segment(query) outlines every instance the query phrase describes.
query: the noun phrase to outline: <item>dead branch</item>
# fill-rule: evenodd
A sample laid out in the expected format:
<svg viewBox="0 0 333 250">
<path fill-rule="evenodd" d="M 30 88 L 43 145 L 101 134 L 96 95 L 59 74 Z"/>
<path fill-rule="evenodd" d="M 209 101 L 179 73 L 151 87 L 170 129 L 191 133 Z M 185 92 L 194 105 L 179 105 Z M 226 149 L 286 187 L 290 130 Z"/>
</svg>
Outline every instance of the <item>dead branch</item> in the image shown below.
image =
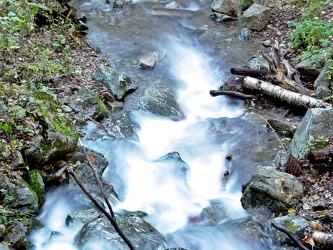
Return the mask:
<svg viewBox="0 0 333 250">
<path fill-rule="evenodd" d="M 216 90 L 211 90 L 210 93 L 210 95 L 214 97 L 220 95 L 226 95 L 235 97 L 243 99 L 251 99 L 255 97 L 254 95 L 249 95 L 234 91 L 230 91 Z"/>
<path fill-rule="evenodd" d="M 85 187 L 75 174 L 72 168 L 68 166 L 67 170 L 69 173 L 71 175 L 82 190 L 96 206 L 107 218 L 109 220 L 116 231 L 121 237 L 125 242 L 127 245 L 131 250 L 135 250 L 134 246 L 132 244 L 126 236 L 119 227 L 117 223 L 114 215 L 112 215 L 106 211 L 103 207 L 92 195 Z"/>
<path fill-rule="evenodd" d="M 284 88 L 274 85 L 268 82 L 263 81 L 250 77 L 245 77 L 242 87 L 252 90 L 257 90 L 264 94 L 278 99 L 294 106 L 313 108 L 326 108 L 330 106 L 329 104 L 321 100 L 305 95 L 284 89 Z"/>
<path fill-rule="evenodd" d="M 271 222 L 271 225 L 278 230 L 284 233 L 299 247 L 303 250 L 310 250 L 302 244 L 296 235 L 295 235 L 290 231 L 284 227 L 273 222 Z"/>
<path fill-rule="evenodd" d="M 231 68 L 230 71 L 231 74 L 238 75 L 243 75 L 255 77 L 262 77 L 269 74 L 269 72 L 265 70 L 258 70 L 242 68 Z"/>
<path fill-rule="evenodd" d="M 333 234 L 330 234 L 318 231 L 314 231 L 316 232 L 313 232 L 312 237 L 315 242 L 321 245 L 330 248 L 328 249 L 332 249 L 333 247 Z"/>
</svg>

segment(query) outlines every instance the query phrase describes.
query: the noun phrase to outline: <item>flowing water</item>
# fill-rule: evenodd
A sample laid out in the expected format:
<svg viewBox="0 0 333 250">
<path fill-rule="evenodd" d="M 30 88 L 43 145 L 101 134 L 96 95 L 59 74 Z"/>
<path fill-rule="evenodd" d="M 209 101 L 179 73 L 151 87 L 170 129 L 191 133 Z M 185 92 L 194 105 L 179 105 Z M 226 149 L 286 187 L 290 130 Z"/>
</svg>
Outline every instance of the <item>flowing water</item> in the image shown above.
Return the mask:
<svg viewBox="0 0 333 250">
<path fill-rule="evenodd" d="M 246 180 L 238 175 L 232 175 L 226 184 L 221 183 L 221 176 L 229 167 L 225 159 L 226 154 L 241 142 L 241 138 L 234 138 L 222 142 L 211 130 L 211 119 L 222 117 L 240 117 L 244 112 L 243 101 L 226 97 L 211 98 L 209 91 L 216 88 L 228 78 L 228 68 L 240 64 L 256 51 L 256 45 L 242 41 L 238 37 L 241 26 L 239 21 L 226 24 L 218 24 L 210 19 L 210 2 L 197 1 L 178 3 L 185 12 L 162 12 L 157 7 L 165 6 L 168 2 L 134 2 L 116 11 L 97 0 L 76 4 L 87 11 L 89 31 L 87 38 L 92 46 L 101 48 L 102 53 L 108 57 L 113 67 L 139 83 L 139 89 L 126 97 L 123 111 L 135 108 L 139 98 L 147 87 L 153 84 L 159 84 L 176 89 L 178 101 L 187 119 L 176 121 L 141 112 L 134 112 L 135 118 L 140 127 L 137 131 L 138 141 L 105 138 L 101 140 L 83 139 L 85 146 L 102 153 L 109 160 L 109 166 L 102 177 L 113 184 L 121 200 L 113 205 L 115 210 L 143 211 L 149 214 L 145 219 L 166 236 L 168 247 L 183 247 L 189 249 L 270 249 L 266 242 L 258 242 L 245 234 L 240 236 L 240 232 L 234 224 L 253 219 L 242 207 L 240 202 L 241 186 Z M 68 214 L 85 206 L 73 199 L 76 191 L 59 188 L 48 193 L 46 202 L 38 218 L 46 228 L 33 233 L 30 239 L 37 249 L 76 249 L 71 243 L 79 228 L 66 228 L 65 219 Z M 191 220 L 200 214 L 213 201 L 218 202 L 223 208 L 226 219 L 219 224 L 213 225 L 201 224 L 191 227 Z M 138 67 L 138 57 L 150 52 L 157 52 L 158 56 L 154 68 L 150 70 L 143 70 Z M 91 123 L 85 129 L 87 136 L 97 128 Z M 242 133 L 229 128 L 230 133 L 242 138 Z M 50 232 L 61 232 L 54 240 L 50 240 Z M 173 161 L 174 156 L 182 161 Z"/>
</svg>

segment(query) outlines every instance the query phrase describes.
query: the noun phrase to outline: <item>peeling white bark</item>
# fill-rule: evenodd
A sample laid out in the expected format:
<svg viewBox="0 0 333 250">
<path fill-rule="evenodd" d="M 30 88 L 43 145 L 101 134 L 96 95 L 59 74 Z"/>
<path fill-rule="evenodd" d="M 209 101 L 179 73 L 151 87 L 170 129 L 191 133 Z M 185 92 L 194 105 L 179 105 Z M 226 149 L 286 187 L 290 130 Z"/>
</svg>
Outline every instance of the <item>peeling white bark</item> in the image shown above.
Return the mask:
<svg viewBox="0 0 333 250">
<path fill-rule="evenodd" d="M 326 108 L 331 105 L 322 100 L 318 99 L 305 95 L 297 93 L 291 91 L 264 81 L 259 80 L 255 78 L 250 77 L 246 77 L 242 86 L 245 88 L 259 91 L 264 94 L 278 99 L 291 105 L 296 106 L 302 106 L 310 108 Z"/>
</svg>

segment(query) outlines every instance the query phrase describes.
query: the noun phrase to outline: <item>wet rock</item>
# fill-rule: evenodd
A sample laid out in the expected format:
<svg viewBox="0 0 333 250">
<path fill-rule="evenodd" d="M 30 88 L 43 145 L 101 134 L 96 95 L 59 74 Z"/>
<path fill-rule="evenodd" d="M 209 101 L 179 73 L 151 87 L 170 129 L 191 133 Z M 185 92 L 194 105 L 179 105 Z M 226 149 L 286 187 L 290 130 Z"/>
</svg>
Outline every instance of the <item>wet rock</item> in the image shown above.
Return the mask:
<svg viewBox="0 0 333 250">
<path fill-rule="evenodd" d="M 311 228 L 311 226 L 310 222 L 300 217 L 298 217 L 294 215 L 287 215 L 285 216 L 277 217 L 271 220 L 276 224 L 284 227 L 293 233 L 301 238 L 304 238 L 306 230 L 310 228 Z M 293 243 L 288 236 L 284 233 L 278 230 L 273 227 L 269 227 L 267 232 L 271 235 L 273 242 L 274 245 L 278 245 L 293 244 Z"/>
<path fill-rule="evenodd" d="M 285 120 L 279 119 L 270 118 L 266 120 L 274 130 L 278 133 L 286 137 L 292 138 L 297 128 L 294 124 Z"/>
<path fill-rule="evenodd" d="M 44 189 L 45 187 L 42 175 L 40 170 L 34 169 L 36 170 L 33 170 L 29 171 L 28 176 L 28 180 L 29 184 L 32 189 L 36 194 L 39 200 L 39 204 L 42 205 L 45 201 L 45 191 Z"/>
<path fill-rule="evenodd" d="M 280 144 L 275 135 L 265 129 L 266 121 L 262 119 L 256 121 L 253 117 L 248 117 L 249 120 L 238 118 L 225 118 L 220 118 L 210 119 L 211 125 L 210 129 L 216 137 L 217 142 L 220 142 L 227 146 L 223 149 L 225 150 L 233 155 L 232 160 L 225 160 L 226 167 L 233 170 L 233 174 L 238 176 L 237 184 L 241 185 L 246 183 L 257 166 L 264 163 L 269 164 L 272 162 L 276 154 L 276 149 Z"/>
<path fill-rule="evenodd" d="M 138 86 L 138 84 L 134 82 L 133 82 L 131 78 L 122 74 L 111 68 L 106 66 L 101 66 L 95 70 L 92 76 L 94 80 L 100 82 L 105 85 L 109 89 L 110 93 L 114 95 L 118 100 L 122 99 L 127 92 L 135 90 Z"/>
<path fill-rule="evenodd" d="M 112 112 L 116 112 L 121 110 L 123 107 L 123 103 L 121 102 L 116 101 L 110 102 L 108 101 L 106 104 L 107 108 Z"/>
<path fill-rule="evenodd" d="M 256 3 L 257 4 L 265 4 L 265 0 L 242 0 L 241 3 L 242 7 L 246 9 L 250 7 L 252 5 Z"/>
<path fill-rule="evenodd" d="M 243 22 L 245 26 L 252 30 L 259 31 L 263 29 L 267 24 L 269 21 L 271 14 L 270 10 L 268 7 L 258 4 L 254 4 L 244 12 L 242 18 Z"/>
<path fill-rule="evenodd" d="M 93 161 L 93 163 L 99 176 L 101 177 L 108 165 L 108 162 L 106 158 L 100 153 L 88 148 L 86 148 L 86 152 L 89 158 L 90 156 Z M 75 164 L 79 162 L 81 163 L 86 162 L 87 162 L 86 155 L 84 154 L 82 149 L 81 148 L 75 152 L 72 156 L 69 161 L 69 163 Z"/>
<path fill-rule="evenodd" d="M 83 120 L 87 120 L 92 119 L 98 121 L 99 121 L 109 116 L 109 113 L 105 105 L 101 99 L 99 99 L 98 95 L 92 91 L 84 88 L 79 90 L 76 93 L 70 97 L 68 101 L 70 103 L 68 104 L 77 114 L 77 116 Z"/>
<path fill-rule="evenodd" d="M 251 39 L 251 36 L 248 28 L 244 27 L 243 29 L 242 27 L 240 34 L 240 39 L 242 40 L 246 40 L 244 41 L 249 40 Z"/>
<path fill-rule="evenodd" d="M 248 183 L 243 187 L 243 194 L 241 198 L 241 202 L 244 209 L 249 209 L 262 207 L 266 207 L 275 213 L 285 212 L 291 207 L 293 203 L 293 199 L 299 199 L 303 194 L 303 187 L 294 176 L 286 173 L 278 171 L 274 167 L 261 165 L 256 168 L 256 169 Z"/>
<path fill-rule="evenodd" d="M 233 21 L 237 20 L 237 18 L 229 16 L 229 15 L 218 13 L 217 12 L 213 12 L 210 16 L 211 16 L 211 18 L 217 22 L 224 22 Z"/>
<path fill-rule="evenodd" d="M 224 204 L 219 200 L 211 200 L 209 206 L 204 208 L 200 215 L 201 219 L 204 221 L 208 221 L 214 223 L 218 223 L 225 222 L 229 220 L 230 220 L 230 215 L 228 214 L 228 210 L 225 204 Z"/>
<path fill-rule="evenodd" d="M 111 244 L 113 250 L 123 250 L 128 249 L 128 247 L 115 230 L 109 221 L 104 217 L 93 220 L 83 226 L 83 227 L 74 238 L 74 245 L 83 250 L 92 250 L 96 249 L 96 245 L 98 241 L 99 246 L 108 249 Z M 136 249 L 159 249 L 161 250 L 166 248 L 166 242 L 164 236 L 142 218 L 134 214 L 123 214 L 115 213 L 117 223 Z"/>
<path fill-rule="evenodd" d="M 179 106 L 176 100 L 175 93 L 174 91 L 170 89 L 160 85 L 153 85 L 146 89 L 144 96 L 141 97 L 138 104 L 137 110 L 146 111 L 157 115 L 166 117 L 170 118 L 174 120 L 179 120 L 185 117 Z"/>
<path fill-rule="evenodd" d="M 74 212 L 70 214 L 67 216 L 65 221 L 67 226 L 71 227 L 72 228 L 76 228 L 81 227 L 85 224 L 91 222 L 97 218 L 102 214 L 101 211 L 97 211 L 96 209 L 92 208 L 91 209 L 85 210 L 78 212 Z"/>
<path fill-rule="evenodd" d="M 34 138 L 35 142 L 33 146 L 25 151 L 25 156 L 27 157 L 29 164 L 40 167 L 50 163 L 56 160 L 66 159 L 76 150 L 78 139 L 78 135 L 75 131 L 74 126 L 68 115 L 62 111 L 61 107 L 55 103 L 52 96 L 44 92 L 35 92 L 34 95 L 35 95 L 25 107 L 28 113 L 35 117 L 35 120 L 40 127 L 40 134 Z"/>
<path fill-rule="evenodd" d="M 111 123 L 107 124 L 106 128 L 108 132 L 108 134 L 115 137 L 116 138 L 124 138 L 137 141 L 139 139 L 136 133 L 136 130 L 139 129 L 139 125 L 135 120 L 131 111 L 126 111 L 114 119 L 113 119 Z"/>
<path fill-rule="evenodd" d="M 177 152 L 171 152 L 163 156 L 155 162 L 167 163 L 166 164 L 168 168 L 173 168 L 174 170 L 173 172 L 182 180 L 186 182 L 187 170 L 188 172 L 189 167 L 181 158 L 179 153 Z"/>
<path fill-rule="evenodd" d="M 150 53 L 140 57 L 139 60 L 139 67 L 142 69 L 151 69 L 153 68 L 157 58 L 158 54 L 157 52 L 153 52 L 151 53 Z"/>
<path fill-rule="evenodd" d="M 219 13 L 226 14 L 230 16 L 237 16 L 237 15 L 240 10 L 240 1 L 238 0 L 214 0 L 211 6 L 212 10 Z"/>
<path fill-rule="evenodd" d="M 300 159 L 306 155 L 310 149 L 308 145 L 310 141 L 314 141 L 316 138 L 321 137 L 330 139 L 332 142 L 333 138 L 333 129 L 332 125 L 333 121 L 333 109 L 329 108 L 325 109 L 317 108 L 309 109 L 306 113 L 301 123 L 296 132 L 290 145 L 289 149 L 291 153 L 295 158 Z M 322 143 L 317 145 L 317 149 L 326 146 Z"/>
<path fill-rule="evenodd" d="M 328 60 L 325 64 L 324 68 L 321 71 L 314 83 L 314 87 L 316 95 L 317 98 L 326 99 L 330 98 L 333 94 L 332 84 L 333 85 L 332 79 L 329 78 L 330 74 L 328 73 L 330 68 L 332 68 L 333 66 L 333 60 Z"/>
<path fill-rule="evenodd" d="M 311 81 L 315 81 L 316 79 L 319 75 L 321 71 L 325 64 L 325 62 L 324 58 L 320 57 L 316 57 L 314 56 L 310 58 L 303 61 L 302 61 L 295 66 L 295 68 L 301 75 L 302 79 Z"/>
</svg>

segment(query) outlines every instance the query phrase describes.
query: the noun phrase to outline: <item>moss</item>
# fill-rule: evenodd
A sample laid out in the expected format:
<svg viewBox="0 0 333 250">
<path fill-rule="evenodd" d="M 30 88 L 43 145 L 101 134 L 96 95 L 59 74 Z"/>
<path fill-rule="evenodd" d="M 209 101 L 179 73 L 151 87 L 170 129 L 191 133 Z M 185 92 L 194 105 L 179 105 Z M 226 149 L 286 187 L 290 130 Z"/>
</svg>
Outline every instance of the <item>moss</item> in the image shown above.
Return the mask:
<svg viewBox="0 0 333 250">
<path fill-rule="evenodd" d="M 40 171 L 36 169 L 36 170 L 29 171 L 29 175 L 28 178 L 29 178 L 28 182 L 31 188 L 36 194 L 38 198 L 39 202 L 39 205 L 42 205 L 45 201 L 45 195 L 44 184 L 42 176 Z"/>
<path fill-rule="evenodd" d="M 292 221 L 285 221 L 284 224 L 285 227 L 290 231 L 295 234 L 298 230 L 299 228 L 298 229 L 297 224 Z"/>
</svg>

